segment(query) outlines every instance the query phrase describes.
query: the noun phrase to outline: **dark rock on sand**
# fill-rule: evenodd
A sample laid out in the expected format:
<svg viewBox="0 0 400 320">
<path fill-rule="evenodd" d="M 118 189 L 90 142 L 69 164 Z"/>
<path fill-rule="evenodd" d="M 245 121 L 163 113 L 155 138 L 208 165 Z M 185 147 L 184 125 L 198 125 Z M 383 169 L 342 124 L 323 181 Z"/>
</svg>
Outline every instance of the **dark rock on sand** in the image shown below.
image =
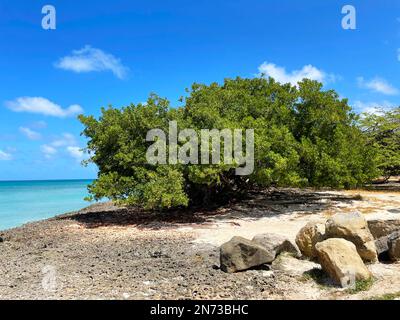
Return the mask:
<svg viewBox="0 0 400 320">
<path fill-rule="evenodd" d="M 375 244 L 378 256 L 388 252 L 389 248 L 388 243 L 388 237 L 386 236 L 387 237 L 382 237 L 376 240 L 375 239 Z"/>
<path fill-rule="evenodd" d="M 396 231 L 389 234 L 391 235 L 384 236 L 376 240 L 375 241 L 375 245 L 379 256 L 379 260 L 381 260 L 385 261 L 390 260 L 395 261 L 400 260 L 400 254 L 398 245 L 397 241 L 400 237 L 400 231 Z"/>
<path fill-rule="evenodd" d="M 392 261 L 400 261 L 400 231 L 397 231 L 388 236 L 388 246 L 389 248 L 388 252 L 389 256 Z"/>
<path fill-rule="evenodd" d="M 372 220 L 368 221 L 368 226 L 371 233 L 375 239 L 378 239 L 387 236 L 391 234 L 395 231 L 400 230 L 400 219 L 392 219 L 388 220 Z"/>
<path fill-rule="evenodd" d="M 223 244 L 220 249 L 220 262 L 221 268 L 224 272 L 231 273 L 235 272 L 249 269 L 253 267 L 262 265 L 267 263 L 271 263 L 275 258 L 275 251 L 269 251 L 260 245 L 249 240 L 241 237 L 233 237 L 231 240 Z"/>
</svg>

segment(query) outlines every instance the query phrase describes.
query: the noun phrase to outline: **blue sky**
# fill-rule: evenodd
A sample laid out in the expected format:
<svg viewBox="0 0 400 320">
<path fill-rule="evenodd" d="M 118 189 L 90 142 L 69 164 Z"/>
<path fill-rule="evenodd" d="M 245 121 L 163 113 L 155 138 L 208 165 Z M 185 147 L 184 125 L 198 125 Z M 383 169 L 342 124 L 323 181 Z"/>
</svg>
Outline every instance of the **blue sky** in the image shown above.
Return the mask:
<svg viewBox="0 0 400 320">
<path fill-rule="evenodd" d="M 94 167 L 84 168 L 79 164 L 82 157 L 80 150 L 86 143 L 80 135 L 82 127 L 76 119 L 77 113 L 98 115 L 101 106 L 112 105 L 118 107 L 147 100 L 148 93 L 154 92 L 170 99 L 173 106 L 179 105 L 178 99 L 193 82 L 209 83 L 215 81 L 221 82 L 226 77 L 254 77 L 262 71 L 283 81 L 295 83 L 299 77 L 306 76 L 322 81 L 326 88 L 336 89 L 342 97 L 347 97 L 358 113 L 380 105 L 387 107 L 398 105 L 400 98 L 400 2 L 396 0 L 328 1 L 267 0 L 225 1 L 152 1 L 118 0 L 110 1 L 0 0 L 0 180 L 79 178 L 93 178 L 97 175 Z M 44 30 L 41 25 L 42 7 L 51 3 L 56 9 L 56 30 Z M 343 6 L 350 4 L 356 8 L 357 30 L 344 30 L 341 25 Z"/>
</svg>

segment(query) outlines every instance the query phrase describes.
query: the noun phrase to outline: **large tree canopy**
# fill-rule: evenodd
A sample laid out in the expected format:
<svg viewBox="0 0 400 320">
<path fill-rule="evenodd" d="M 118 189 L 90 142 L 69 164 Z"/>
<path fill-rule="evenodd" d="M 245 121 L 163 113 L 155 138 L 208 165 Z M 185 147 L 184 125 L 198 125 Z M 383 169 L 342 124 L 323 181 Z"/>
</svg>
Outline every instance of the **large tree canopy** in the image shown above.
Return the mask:
<svg viewBox="0 0 400 320">
<path fill-rule="evenodd" d="M 367 144 L 367 140 L 357 125 L 357 117 L 351 110 L 346 99 L 340 99 L 335 90 L 323 91 L 321 83 L 305 79 L 296 87 L 289 84 L 282 85 L 271 79 L 259 78 L 247 79 L 226 79 L 222 85 L 215 83 L 210 85 L 194 84 L 184 100 L 182 107 L 171 108 L 168 101 L 152 94 L 146 104 L 131 105 L 120 109 L 110 107 L 102 110 L 101 118 L 97 119 L 92 116 L 79 116 L 85 127 L 83 133 L 88 139 L 87 151 L 92 155 L 89 160 L 99 167 L 98 177 L 89 188 L 93 199 L 109 198 L 130 205 L 137 205 L 150 209 L 158 209 L 182 206 L 219 199 L 228 194 L 244 192 L 257 187 L 280 186 L 297 186 L 350 188 L 359 186 L 377 176 L 375 149 Z M 231 164 L 149 164 L 146 158 L 146 152 L 152 143 L 145 140 L 149 130 L 158 128 L 168 132 L 170 121 L 176 121 L 179 129 L 191 128 L 199 132 L 203 129 L 254 129 L 254 171 L 248 176 L 235 175 L 235 169 L 239 164 L 235 162 Z"/>
</svg>

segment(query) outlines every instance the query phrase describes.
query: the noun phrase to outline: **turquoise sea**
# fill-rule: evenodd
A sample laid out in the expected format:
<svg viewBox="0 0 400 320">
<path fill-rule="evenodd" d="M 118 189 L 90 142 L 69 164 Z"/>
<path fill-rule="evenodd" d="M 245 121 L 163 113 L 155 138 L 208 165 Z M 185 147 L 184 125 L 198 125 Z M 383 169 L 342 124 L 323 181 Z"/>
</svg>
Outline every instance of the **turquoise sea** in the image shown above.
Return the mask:
<svg viewBox="0 0 400 320">
<path fill-rule="evenodd" d="M 28 222 L 44 219 L 60 214 L 80 209 L 91 204 L 83 199 L 88 195 L 87 186 L 93 180 L 55 180 L 53 181 L 0 181 L 0 230 L 16 227 Z"/>
</svg>

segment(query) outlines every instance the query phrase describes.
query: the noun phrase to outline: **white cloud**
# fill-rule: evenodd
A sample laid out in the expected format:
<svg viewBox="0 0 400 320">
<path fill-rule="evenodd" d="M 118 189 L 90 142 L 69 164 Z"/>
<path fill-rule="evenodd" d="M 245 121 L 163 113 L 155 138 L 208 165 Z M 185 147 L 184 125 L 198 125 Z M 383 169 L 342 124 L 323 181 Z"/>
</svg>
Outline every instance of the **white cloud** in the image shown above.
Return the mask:
<svg viewBox="0 0 400 320">
<path fill-rule="evenodd" d="M 99 49 L 93 48 L 87 45 L 85 47 L 79 50 L 74 50 L 71 55 L 62 58 L 54 65 L 58 68 L 65 70 L 69 70 L 77 73 L 81 73 L 97 71 L 111 71 L 114 75 L 120 79 L 126 78 L 129 69 L 123 65 L 119 59 L 115 57 L 111 54 L 105 52 Z"/>
<path fill-rule="evenodd" d="M 291 72 L 287 72 L 285 68 L 276 65 L 271 63 L 264 62 L 258 69 L 260 74 L 265 76 L 274 78 L 277 81 L 284 84 L 287 83 L 294 85 L 306 78 L 324 83 L 334 80 L 334 76 L 326 74 L 325 72 L 311 65 L 305 65 L 302 69 L 298 70 L 294 70 Z"/>
<path fill-rule="evenodd" d="M 0 150 L 0 161 L 8 161 L 12 160 L 12 156 L 11 154 L 4 151 Z"/>
<path fill-rule="evenodd" d="M 73 146 L 68 146 L 66 149 L 70 156 L 74 158 L 79 161 L 83 159 L 84 154 L 80 147 Z"/>
<path fill-rule="evenodd" d="M 57 149 L 52 146 L 48 145 L 42 145 L 40 148 L 42 152 L 46 158 L 50 158 L 57 153 Z"/>
<path fill-rule="evenodd" d="M 58 147 L 62 147 L 70 145 L 75 145 L 76 143 L 75 137 L 72 134 L 68 133 L 64 133 L 61 137 L 57 138 L 51 142 L 51 146 L 58 148 Z"/>
<path fill-rule="evenodd" d="M 66 154 L 75 159 L 79 161 L 83 160 L 84 156 L 84 152 L 82 150 L 79 146 L 75 138 L 71 133 L 65 133 L 60 136 L 55 138 L 49 143 L 41 146 L 41 150 L 45 157 L 49 160 L 53 156 L 59 153 L 62 154 Z"/>
<path fill-rule="evenodd" d="M 388 101 L 376 102 L 369 102 L 355 101 L 353 105 L 354 105 L 355 109 L 360 113 L 364 113 L 379 114 L 383 111 L 389 110 L 396 106 L 392 103 Z"/>
<path fill-rule="evenodd" d="M 37 140 L 41 139 L 41 134 L 26 127 L 20 127 L 19 130 L 21 133 L 25 135 L 28 139 L 33 140 Z"/>
<path fill-rule="evenodd" d="M 5 103 L 6 107 L 15 112 L 24 112 L 40 114 L 48 116 L 52 116 L 62 118 L 75 115 L 83 112 L 83 109 L 78 105 L 74 104 L 65 109 L 43 97 L 20 97 L 12 101 L 8 101 Z"/>
<path fill-rule="evenodd" d="M 373 79 L 369 80 L 365 80 L 362 76 L 357 78 L 358 85 L 362 88 L 366 88 L 371 90 L 377 92 L 387 95 L 397 95 L 400 91 L 385 80 L 385 79 L 377 77 Z"/>
</svg>

